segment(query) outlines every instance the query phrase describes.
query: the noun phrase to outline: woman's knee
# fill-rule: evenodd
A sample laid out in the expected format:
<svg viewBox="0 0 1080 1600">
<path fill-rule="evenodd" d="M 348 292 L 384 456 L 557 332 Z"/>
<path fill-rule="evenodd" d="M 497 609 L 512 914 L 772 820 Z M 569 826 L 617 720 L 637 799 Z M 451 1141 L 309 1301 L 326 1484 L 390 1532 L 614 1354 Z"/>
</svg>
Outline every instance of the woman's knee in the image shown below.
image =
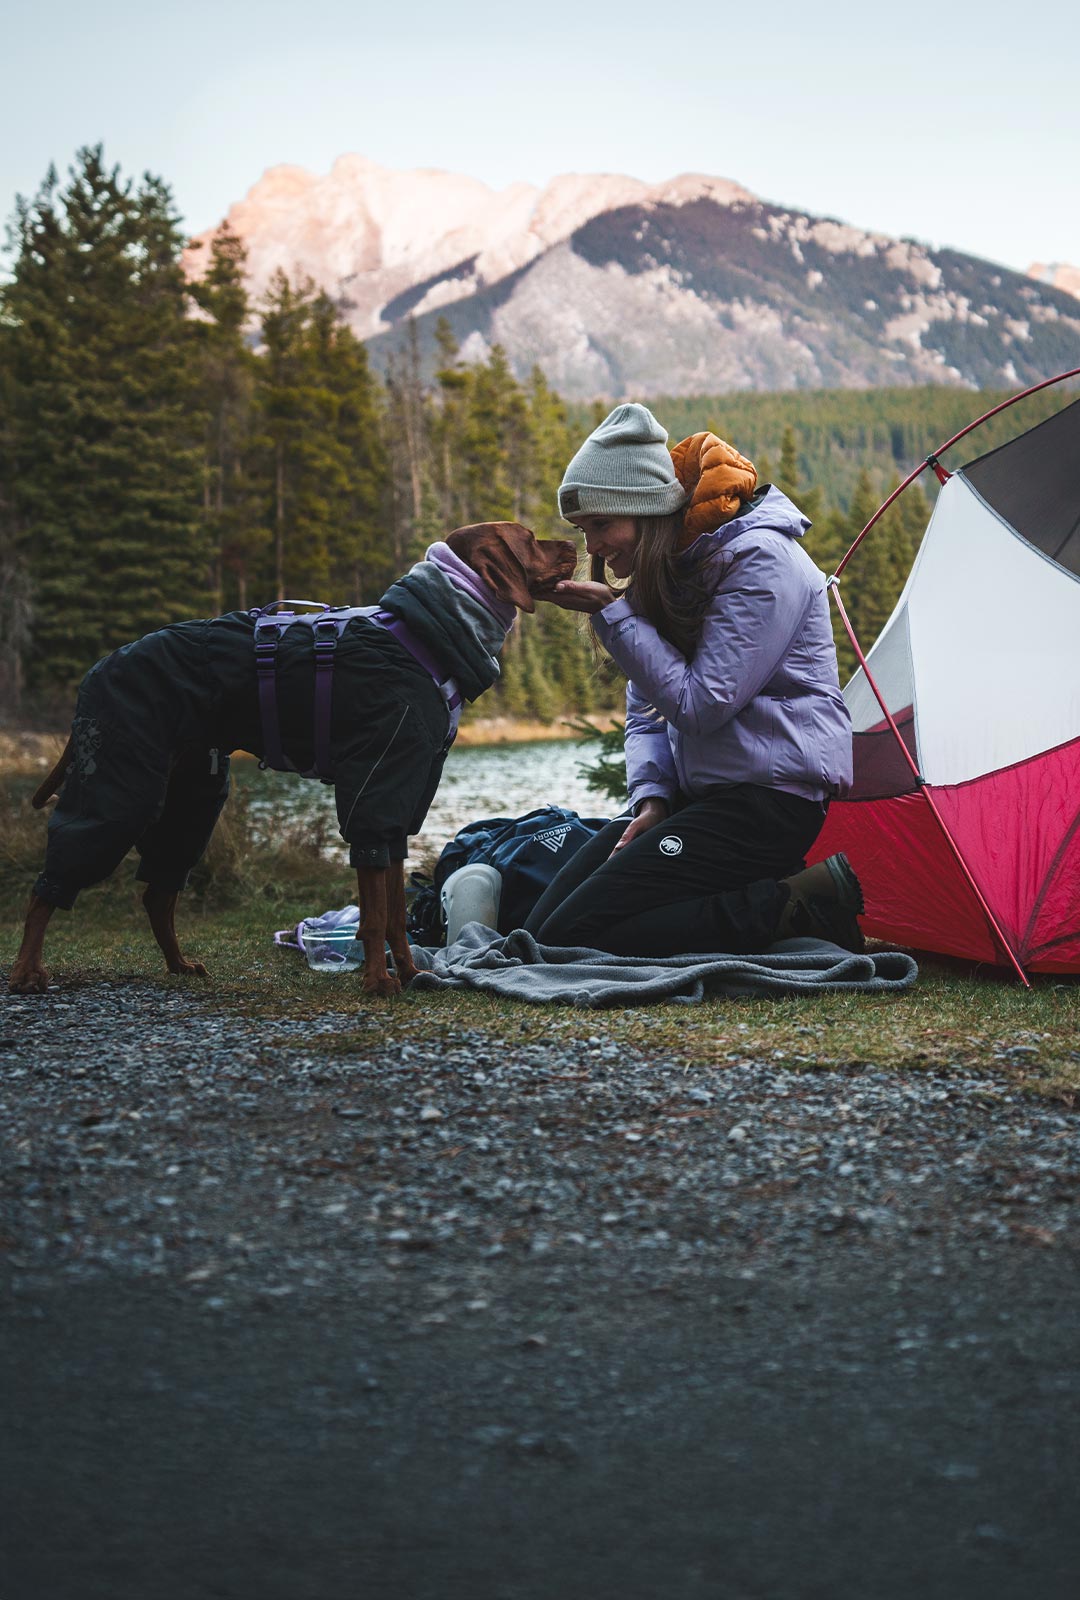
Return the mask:
<svg viewBox="0 0 1080 1600">
<path fill-rule="evenodd" d="M 588 883 L 608 859 L 614 846 L 626 825 L 626 820 L 621 818 L 603 829 L 571 858 L 542 893 L 524 923 L 525 928 L 536 937 L 540 937 L 538 930 L 546 925 L 569 899 Z"/>
<path fill-rule="evenodd" d="M 541 918 L 538 926 L 531 926 L 529 930 L 540 944 L 556 947 L 604 948 L 603 943 L 598 943 L 606 926 L 616 919 L 606 912 L 601 897 L 592 892 L 591 880 L 587 880 Z"/>
</svg>

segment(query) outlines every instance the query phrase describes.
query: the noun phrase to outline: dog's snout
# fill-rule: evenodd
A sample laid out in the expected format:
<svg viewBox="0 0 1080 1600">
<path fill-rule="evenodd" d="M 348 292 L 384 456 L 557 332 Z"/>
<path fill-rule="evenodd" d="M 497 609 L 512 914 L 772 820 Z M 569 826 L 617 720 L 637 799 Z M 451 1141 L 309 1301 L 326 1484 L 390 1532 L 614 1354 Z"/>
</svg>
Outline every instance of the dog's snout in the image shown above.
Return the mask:
<svg viewBox="0 0 1080 1600">
<path fill-rule="evenodd" d="M 559 539 L 557 540 L 537 541 L 540 547 L 550 558 L 553 566 L 560 577 L 568 575 L 576 570 L 578 557 L 576 545 L 571 541 Z"/>
<path fill-rule="evenodd" d="M 542 594 L 554 587 L 556 583 L 573 576 L 577 567 L 577 548 L 571 541 L 559 540 L 537 540 L 535 546 L 541 558 L 538 568 L 531 577 L 529 587 L 532 594 Z"/>
</svg>

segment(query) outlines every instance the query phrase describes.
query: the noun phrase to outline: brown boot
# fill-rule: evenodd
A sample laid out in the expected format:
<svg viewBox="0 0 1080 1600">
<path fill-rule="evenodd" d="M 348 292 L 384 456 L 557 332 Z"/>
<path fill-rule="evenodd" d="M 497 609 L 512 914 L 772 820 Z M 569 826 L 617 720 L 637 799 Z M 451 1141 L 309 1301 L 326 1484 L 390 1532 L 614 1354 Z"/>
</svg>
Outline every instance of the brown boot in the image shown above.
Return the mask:
<svg viewBox="0 0 1080 1600">
<path fill-rule="evenodd" d="M 813 937 L 833 943 L 852 952 L 861 953 L 866 945 L 856 917 L 864 912 L 864 901 L 859 881 L 846 856 L 839 852 L 780 882 L 790 890 L 789 899 L 783 910 L 775 936 L 777 940 L 795 937 Z"/>
</svg>

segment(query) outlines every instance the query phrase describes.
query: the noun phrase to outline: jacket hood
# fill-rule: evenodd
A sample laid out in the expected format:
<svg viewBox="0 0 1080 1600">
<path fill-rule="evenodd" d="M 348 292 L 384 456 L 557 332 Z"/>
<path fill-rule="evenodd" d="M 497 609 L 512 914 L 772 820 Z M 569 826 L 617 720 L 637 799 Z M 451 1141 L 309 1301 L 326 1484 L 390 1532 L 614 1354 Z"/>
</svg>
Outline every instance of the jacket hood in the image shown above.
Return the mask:
<svg viewBox="0 0 1080 1600">
<path fill-rule="evenodd" d="M 683 549 L 688 546 L 702 533 L 707 532 L 734 518 L 753 496 L 759 480 L 755 465 L 727 442 L 706 431 L 689 436 L 671 450 L 671 461 L 679 482 L 690 499 L 683 510 L 683 536 L 680 542 Z"/>
<path fill-rule="evenodd" d="M 762 485 L 753 500 L 747 503 L 740 514 L 716 529 L 702 534 L 687 547 L 685 553 L 699 556 L 704 553 L 707 543 L 720 550 L 738 538 L 767 531 L 779 533 L 792 538 L 802 538 L 812 523 L 795 504 L 773 484 Z"/>
</svg>

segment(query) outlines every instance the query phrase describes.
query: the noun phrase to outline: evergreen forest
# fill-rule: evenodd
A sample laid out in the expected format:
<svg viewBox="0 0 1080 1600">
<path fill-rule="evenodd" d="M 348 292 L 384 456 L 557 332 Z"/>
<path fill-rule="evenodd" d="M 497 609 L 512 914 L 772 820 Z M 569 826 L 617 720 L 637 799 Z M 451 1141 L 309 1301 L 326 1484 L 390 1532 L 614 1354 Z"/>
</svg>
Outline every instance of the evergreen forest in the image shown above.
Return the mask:
<svg viewBox="0 0 1080 1600">
<path fill-rule="evenodd" d="M 566 406 L 538 370 L 517 377 L 497 346 L 484 362 L 463 363 L 448 326 L 441 326 L 439 369 L 426 381 L 411 327 L 380 378 L 341 315 L 346 306 L 312 284 L 278 274 L 257 304 L 247 294 L 243 242 L 223 228 L 213 239 L 201 278 L 189 282 L 180 263 L 185 239 L 168 187 L 158 178 L 126 179 L 94 146 L 80 151 L 65 184 L 51 171 L 33 199 L 19 199 L 9 230 L 9 274 L 0 287 L 0 695 L 5 714 L 24 718 L 70 708 L 72 687 L 95 660 L 117 645 L 171 621 L 298 596 L 348 604 L 374 603 L 397 575 L 454 526 L 495 518 L 524 522 L 542 537 L 566 531 L 554 506 L 564 464 L 609 406 Z M 674 440 L 706 427 L 729 439 L 813 518 L 806 548 L 830 572 L 886 494 L 931 450 L 1003 396 L 943 388 L 781 393 L 648 400 Z M 550 720 L 616 705 L 622 691 L 597 661 L 581 617 L 543 605 L 516 629 L 482 713 Z M 895 603 L 925 527 L 934 480 L 928 472 L 889 511 L 844 572 L 843 594 L 857 632 L 867 648 Z M 1071 397 L 1053 390 L 981 429 L 969 459 L 1048 414 Z M 837 622 L 843 677 L 855 661 Z"/>
</svg>

